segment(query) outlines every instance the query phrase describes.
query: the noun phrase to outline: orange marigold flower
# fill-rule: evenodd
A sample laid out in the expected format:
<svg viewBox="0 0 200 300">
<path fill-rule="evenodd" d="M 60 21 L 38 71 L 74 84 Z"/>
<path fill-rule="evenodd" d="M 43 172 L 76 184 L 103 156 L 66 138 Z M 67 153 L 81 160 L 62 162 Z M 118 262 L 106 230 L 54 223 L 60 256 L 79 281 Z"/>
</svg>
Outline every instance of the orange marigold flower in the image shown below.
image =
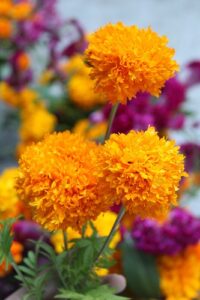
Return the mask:
<svg viewBox="0 0 200 300">
<path fill-rule="evenodd" d="M 10 11 L 12 7 L 12 5 L 11 1 L 5 0 L 1 0 L 0 5 L 0 16 L 4 16 L 6 17 L 10 16 Z"/>
<path fill-rule="evenodd" d="M 158 263 L 161 281 L 161 288 L 167 300 L 190 300 L 198 298 L 198 294 L 200 287 L 200 246 L 198 243 L 197 245 L 188 247 L 183 251 L 175 255 L 171 256 L 162 256 L 158 259 Z"/>
<path fill-rule="evenodd" d="M 12 24 L 11 21 L 7 20 L 9 19 L 0 18 L 0 39 L 7 39 L 11 37 L 13 30 Z"/>
<path fill-rule="evenodd" d="M 22 21 L 28 19 L 31 15 L 33 8 L 32 4 L 28 2 L 23 2 L 19 3 L 16 3 L 12 8 L 11 12 L 12 18 L 18 21 Z"/>
<path fill-rule="evenodd" d="M 130 214 L 139 215 L 146 218 L 147 216 L 159 218 L 164 217 L 171 205 L 175 205 L 177 197 L 176 193 L 181 177 L 185 175 L 184 170 L 184 156 L 178 152 L 179 149 L 173 141 L 168 141 L 163 138 L 160 139 L 153 128 L 149 128 L 146 132 L 140 132 L 130 131 L 127 135 L 123 134 L 112 134 L 109 140 L 106 141 L 99 156 L 99 161 L 100 167 L 98 168 L 99 172 L 97 175 L 100 179 L 100 184 L 103 194 L 104 202 L 111 198 L 118 204 L 122 202 Z"/>
<path fill-rule="evenodd" d="M 81 136 L 66 131 L 66 132 L 49 135 L 43 141 L 29 147 L 25 151 L 20 160 L 20 167 L 21 173 L 17 182 L 17 187 L 19 195 L 31 207 L 34 220 L 45 228 L 51 230 L 66 229 L 69 227 L 79 230 L 86 221 L 96 219 L 100 213 L 107 210 L 112 204 L 112 198 L 106 202 L 99 198 L 97 192 L 98 181 L 96 176 L 97 162 L 97 158 L 98 146 L 93 142 L 84 140 Z"/>
<path fill-rule="evenodd" d="M 24 71 L 28 69 L 30 65 L 30 60 L 28 55 L 24 52 L 23 52 L 18 56 L 17 60 L 17 64 L 18 68 L 22 71 Z"/>
<path fill-rule="evenodd" d="M 174 49 L 167 47 L 168 39 L 164 36 L 159 36 L 150 28 L 144 29 L 140 29 L 136 26 L 126 26 L 122 23 L 109 24 L 101 28 L 90 36 L 89 41 L 90 41 L 88 49 L 86 51 L 86 58 L 91 67 L 91 78 L 95 80 L 96 91 L 102 94 L 113 103 L 117 102 L 126 103 L 128 99 L 133 98 L 139 92 L 147 92 L 155 96 L 159 96 L 161 89 L 169 78 L 171 78 L 178 69 L 178 66 L 175 60 L 171 60 L 174 54 Z"/>
<path fill-rule="evenodd" d="M 21 262 L 22 260 L 23 245 L 22 245 L 19 243 L 15 241 L 13 241 L 11 247 L 10 252 L 11 250 L 11 254 L 14 260 L 17 264 Z M 5 276 L 6 275 L 12 270 L 12 266 L 10 265 L 6 270 L 6 265 L 4 261 L 1 265 L 0 263 L 0 278 Z"/>
</svg>

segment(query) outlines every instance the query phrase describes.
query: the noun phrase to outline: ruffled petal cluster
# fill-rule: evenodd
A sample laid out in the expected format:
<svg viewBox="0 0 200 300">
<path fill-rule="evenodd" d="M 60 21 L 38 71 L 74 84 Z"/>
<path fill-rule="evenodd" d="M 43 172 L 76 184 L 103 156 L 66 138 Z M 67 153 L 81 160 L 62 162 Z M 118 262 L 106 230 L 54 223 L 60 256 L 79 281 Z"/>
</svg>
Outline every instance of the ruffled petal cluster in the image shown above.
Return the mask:
<svg viewBox="0 0 200 300">
<path fill-rule="evenodd" d="M 130 131 L 127 135 L 123 134 L 112 134 L 110 138 L 102 148 L 101 155 L 99 155 L 99 162 L 100 166 L 98 175 L 102 192 L 102 199 L 107 202 L 111 197 L 117 203 L 123 203 L 129 213 L 145 217 L 149 216 L 154 217 L 164 217 L 168 211 L 171 205 L 176 205 L 177 201 L 177 195 L 176 193 L 181 177 L 186 175 L 184 172 L 184 156 L 179 153 L 179 147 L 175 146 L 174 141 L 168 141 L 163 138 L 160 139 L 154 129 L 150 127 L 147 131 L 143 132 Z"/>
<path fill-rule="evenodd" d="M 94 220 L 102 212 L 106 211 L 112 204 L 112 197 L 108 202 L 101 199 L 98 194 L 98 179 L 96 175 L 97 165 L 97 147 L 101 147 L 92 142 L 86 140 L 77 134 L 72 134 L 69 132 L 62 132 L 64 133 L 53 134 L 46 137 L 43 141 L 38 143 L 27 148 L 20 160 L 20 175 L 17 182 L 18 195 L 29 205 L 32 210 L 34 220 L 50 231 L 54 230 L 71 228 L 78 230 L 89 220 Z"/>
<path fill-rule="evenodd" d="M 197 245 L 188 247 L 183 251 L 173 256 L 161 256 L 158 261 L 160 275 L 161 277 L 161 288 L 167 300 L 190 300 L 198 298 L 198 294 L 200 287 L 200 246 L 198 243 Z"/>
<path fill-rule="evenodd" d="M 160 36 L 153 32 L 151 28 L 144 29 L 140 29 L 136 26 L 126 26 L 121 22 L 116 24 L 109 24 L 101 28 L 90 36 L 89 41 L 89 46 L 86 52 L 86 58 L 91 68 L 91 78 L 94 79 L 97 92 L 104 95 L 107 99 L 113 103 L 119 101 L 124 104 L 139 92 L 147 92 L 154 96 L 159 96 L 161 89 L 169 78 L 171 78 L 178 69 L 178 65 L 174 59 L 173 61 L 174 49 L 167 47 L 168 39 L 164 36 Z"/>
</svg>

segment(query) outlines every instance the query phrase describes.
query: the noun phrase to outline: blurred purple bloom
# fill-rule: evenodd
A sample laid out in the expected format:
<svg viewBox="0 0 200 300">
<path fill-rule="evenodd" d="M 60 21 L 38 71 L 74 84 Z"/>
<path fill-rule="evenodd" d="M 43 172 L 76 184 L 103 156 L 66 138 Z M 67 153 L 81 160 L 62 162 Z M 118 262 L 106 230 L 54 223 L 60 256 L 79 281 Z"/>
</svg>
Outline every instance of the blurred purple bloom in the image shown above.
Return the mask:
<svg viewBox="0 0 200 300">
<path fill-rule="evenodd" d="M 199 164 L 200 158 L 200 145 L 199 145 L 195 143 L 190 142 L 188 143 L 187 143 L 180 145 L 180 150 L 185 156 L 185 168 L 187 172 L 190 172 L 195 171 L 195 170 L 200 168 Z"/>
<path fill-rule="evenodd" d="M 200 82 L 200 61 L 193 61 L 187 65 L 186 68 L 187 75 L 185 81 L 186 86 L 189 87 L 194 86 L 192 85 L 199 84 Z"/>
<path fill-rule="evenodd" d="M 131 232 L 131 235 L 135 243 L 137 249 L 151 253 L 157 255 L 166 254 L 170 255 L 178 252 L 190 245 L 196 244 L 200 239 L 200 219 L 194 216 L 186 210 L 182 208 L 176 208 L 172 210 L 167 221 L 162 224 L 150 219 L 146 219 L 142 220 L 138 217 L 134 223 L 133 228 Z"/>
</svg>

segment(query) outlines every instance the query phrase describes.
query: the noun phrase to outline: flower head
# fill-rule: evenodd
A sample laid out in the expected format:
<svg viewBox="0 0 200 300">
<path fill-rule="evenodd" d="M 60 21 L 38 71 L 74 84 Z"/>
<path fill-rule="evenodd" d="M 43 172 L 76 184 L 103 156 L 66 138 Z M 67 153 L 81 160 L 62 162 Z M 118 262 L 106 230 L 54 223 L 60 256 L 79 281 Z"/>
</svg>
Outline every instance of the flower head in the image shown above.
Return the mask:
<svg viewBox="0 0 200 300">
<path fill-rule="evenodd" d="M 167 46 L 168 39 L 164 36 L 160 37 L 149 28 L 145 29 L 140 29 L 135 26 L 126 26 L 121 23 L 114 24 L 110 24 L 106 25 L 90 36 L 88 49 L 86 51 L 86 58 L 91 67 L 91 78 L 95 80 L 96 91 L 103 94 L 109 100 L 114 103 L 118 101 L 125 103 L 133 97 L 139 92 L 147 92 L 155 96 L 159 96 L 161 89 L 169 78 L 171 78 L 178 69 L 177 63 L 172 58 L 175 51 Z"/>
<path fill-rule="evenodd" d="M 6 39 L 11 37 L 13 30 L 12 24 L 10 20 L 2 18 L 0 18 L 0 39 Z"/>
<path fill-rule="evenodd" d="M 17 21 L 23 21 L 29 18 L 33 9 L 33 8 L 32 4 L 26 1 L 26 2 L 17 3 L 12 7 L 11 14 L 13 19 Z"/>
<path fill-rule="evenodd" d="M 21 213 L 23 209 L 23 205 L 19 199 L 15 189 L 16 179 L 18 175 L 18 169 L 16 168 L 9 168 L 5 170 L 4 170 L 2 174 L 0 176 L 0 219 L 4 219 L 17 216 Z"/>
<path fill-rule="evenodd" d="M 97 169 L 97 162 L 96 153 L 99 146 L 92 142 L 84 140 L 81 136 L 67 132 L 53 134 L 46 137 L 43 141 L 29 147 L 27 149 L 21 157 L 20 162 L 20 167 L 21 173 L 17 182 L 17 187 L 20 197 L 29 205 L 32 210 L 34 220 L 47 229 L 52 230 L 72 228 L 78 230 L 89 220 L 94 220 L 101 212 L 105 211 L 111 206 L 112 198 L 108 201 L 104 201 L 97 195 L 98 191 L 97 187 L 98 181 L 95 173 Z"/>
<path fill-rule="evenodd" d="M 122 202 L 130 213 L 144 217 L 147 216 L 161 217 L 165 215 L 171 205 L 175 205 L 177 197 L 176 193 L 181 177 L 185 175 L 184 170 L 184 156 L 178 152 L 179 148 L 175 145 L 173 141 L 166 141 L 164 138 L 160 139 L 153 128 L 149 128 L 146 132 L 140 132 L 130 131 L 127 135 L 123 134 L 112 134 L 110 138 L 102 148 L 101 155 L 99 155 L 99 162 L 101 166 L 101 170 L 98 175 L 99 176 L 103 193 L 102 197 L 107 199 L 112 198 L 118 203 Z"/>
<path fill-rule="evenodd" d="M 178 300 L 176 299 L 188 300 L 195 299 L 198 295 L 199 290 L 200 286 L 199 282 L 200 276 L 200 246 L 198 243 L 197 245 L 188 247 L 183 251 L 175 255 L 171 256 L 161 256 L 158 261 L 160 277 L 161 279 L 161 287 L 162 291 L 166 297 L 167 300 Z"/>
<path fill-rule="evenodd" d="M 90 73 L 89 67 L 84 63 L 83 58 L 81 55 L 75 55 L 77 56 L 73 57 L 65 67 L 70 77 L 68 82 L 67 87 L 71 100 L 78 106 L 84 109 L 90 109 L 95 106 L 101 104 L 105 103 L 105 102 L 104 98 L 94 91 L 94 83 L 89 76 L 89 71 Z"/>
</svg>

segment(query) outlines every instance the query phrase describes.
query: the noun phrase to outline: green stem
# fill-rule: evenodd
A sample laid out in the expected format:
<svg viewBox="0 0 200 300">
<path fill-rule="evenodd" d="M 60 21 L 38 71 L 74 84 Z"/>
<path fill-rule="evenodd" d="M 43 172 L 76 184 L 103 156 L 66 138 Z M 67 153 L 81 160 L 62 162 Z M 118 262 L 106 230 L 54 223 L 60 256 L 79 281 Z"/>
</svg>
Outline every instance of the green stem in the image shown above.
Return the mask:
<svg viewBox="0 0 200 300">
<path fill-rule="evenodd" d="M 112 109 L 109 117 L 107 130 L 104 138 L 103 143 L 108 139 L 109 139 L 112 127 L 113 122 L 119 106 L 119 102 L 118 102 L 112 106 Z"/>
<path fill-rule="evenodd" d="M 66 230 L 63 230 L 63 236 L 64 244 L 64 248 L 67 252 L 68 250 L 68 243 L 67 234 Z"/>
<path fill-rule="evenodd" d="M 110 232 L 101 248 L 94 262 L 95 263 L 97 262 L 100 256 L 101 256 L 105 249 L 110 243 L 114 235 L 118 225 L 119 225 L 119 224 L 125 213 L 125 208 L 122 206 L 116 219 Z"/>
</svg>

